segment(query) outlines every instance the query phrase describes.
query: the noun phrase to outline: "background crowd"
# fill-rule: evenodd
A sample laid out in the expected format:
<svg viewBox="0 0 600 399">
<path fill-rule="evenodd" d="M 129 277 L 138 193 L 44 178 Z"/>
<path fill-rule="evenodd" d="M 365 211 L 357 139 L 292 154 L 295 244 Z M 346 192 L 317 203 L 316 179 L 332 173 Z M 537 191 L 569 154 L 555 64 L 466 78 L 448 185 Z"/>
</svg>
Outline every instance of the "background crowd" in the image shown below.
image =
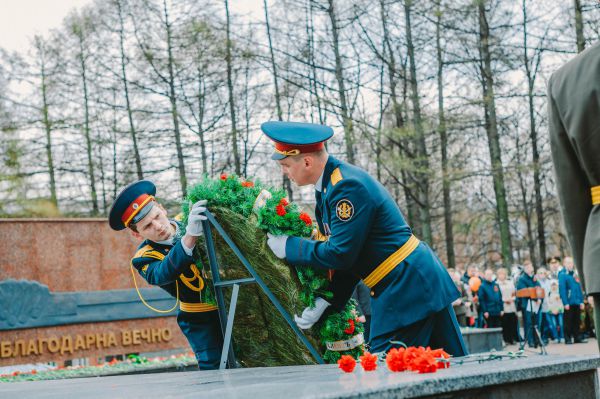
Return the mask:
<svg viewBox="0 0 600 399">
<path fill-rule="evenodd" d="M 544 345 L 551 341 L 568 344 L 587 342 L 586 338 L 595 336 L 593 325 L 593 301 L 584 291 L 571 257 L 560 258 L 552 257 L 547 260 L 546 265 L 534 269 L 532 262 L 527 260 L 521 265 L 515 265 L 509 270 L 505 268 L 491 269 L 481 269 L 475 265 L 469 265 L 465 270 L 458 268 L 447 269 L 462 295 L 453 304 L 460 325 L 464 327 L 477 327 L 484 328 L 501 327 L 505 344 L 511 344 L 526 341 L 529 347 L 537 347 L 541 343 L 531 326 L 536 325 Z"/>
</svg>

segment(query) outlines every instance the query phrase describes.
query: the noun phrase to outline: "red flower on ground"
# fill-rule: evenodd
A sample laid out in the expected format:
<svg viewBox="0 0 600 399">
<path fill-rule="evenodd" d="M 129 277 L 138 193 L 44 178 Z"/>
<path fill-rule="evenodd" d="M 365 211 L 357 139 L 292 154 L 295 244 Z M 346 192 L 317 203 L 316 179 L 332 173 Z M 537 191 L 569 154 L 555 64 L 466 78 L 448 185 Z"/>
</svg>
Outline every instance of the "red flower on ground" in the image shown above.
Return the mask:
<svg viewBox="0 0 600 399">
<path fill-rule="evenodd" d="M 425 352 L 411 362 L 411 370 L 417 371 L 420 373 L 431 373 L 436 372 L 438 368 L 436 362 L 435 358 L 431 355 L 431 351 L 430 353 Z"/>
<path fill-rule="evenodd" d="M 350 319 L 346 320 L 348 321 L 349 327 L 347 327 L 344 331 L 344 333 L 349 334 L 353 334 L 355 330 L 355 325 L 354 320 Z"/>
<path fill-rule="evenodd" d="M 407 366 L 407 369 L 412 370 L 412 365 L 414 361 L 418 358 L 425 352 L 425 348 L 421 347 L 407 347 L 404 354 L 404 359 Z"/>
<path fill-rule="evenodd" d="M 254 187 L 254 183 L 250 181 L 245 181 L 240 184 L 244 187 L 251 188 L 249 187 Z"/>
<path fill-rule="evenodd" d="M 404 356 L 406 351 L 404 348 L 396 349 L 398 348 L 393 348 L 386 354 L 386 363 L 389 370 L 393 372 L 399 372 L 403 371 L 407 369 L 407 365 L 406 365 Z"/>
<path fill-rule="evenodd" d="M 284 206 L 284 207 L 289 205 L 289 203 L 287 199 L 286 198 L 282 198 L 279 203 L 280 205 Z"/>
<path fill-rule="evenodd" d="M 220 179 L 222 180 L 226 180 L 228 176 L 226 175 L 228 174 L 223 173 L 220 175 Z"/>
<path fill-rule="evenodd" d="M 307 213 L 303 212 L 301 213 L 300 213 L 299 217 L 307 226 L 311 226 L 312 225 L 312 221 L 311 217 Z"/>
<path fill-rule="evenodd" d="M 378 357 L 375 355 L 368 353 L 370 352 L 366 352 L 361 356 L 359 357 L 360 361 L 360 363 L 364 371 L 371 371 L 376 370 L 377 366 Z"/>
<path fill-rule="evenodd" d="M 346 355 L 342 355 L 340 359 L 338 360 L 338 364 L 339 368 L 343 370 L 345 372 L 349 373 L 353 371 L 356 365 L 356 361 L 352 356 Z"/>
<path fill-rule="evenodd" d="M 281 204 L 276 206 L 276 211 L 279 216 L 283 216 L 287 213 L 283 205 L 282 206 Z"/>
</svg>

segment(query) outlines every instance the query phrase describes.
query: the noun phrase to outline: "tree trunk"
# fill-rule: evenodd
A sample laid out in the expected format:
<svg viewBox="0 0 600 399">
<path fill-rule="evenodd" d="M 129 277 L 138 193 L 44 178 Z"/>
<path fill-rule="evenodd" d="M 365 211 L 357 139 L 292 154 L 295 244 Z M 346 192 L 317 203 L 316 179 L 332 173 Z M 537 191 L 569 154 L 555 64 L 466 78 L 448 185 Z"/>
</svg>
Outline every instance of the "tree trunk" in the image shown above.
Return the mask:
<svg viewBox="0 0 600 399">
<path fill-rule="evenodd" d="M 86 147 L 88 166 L 88 175 L 90 180 L 90 184 L 92 203 L 92 211 L 93 215 L 99 215 L 99 210 L 95 180 L 94 166 L 92 156 L 92 146 L 89 119 L 89 98 L 87 85 L 86 68 L 83 40 L 83 31 L 78 32 L 79 46 L 79 58 L 81 70 L 81 76 L 83 88 L 84 112 L 84 122 L 83 131 L 86 143 Z M 80 26 L 79 29 L 83 29 Z"/>
<path fill-rule="evenodd" d="M 308 62 L 310 66 L 309 79 L 308 77 L 309 87 L 314 96 L 319 117 L 319 123 L 322 124 L 324 123 L 323 109 L 321 99 L 318 92 L 317 79 L 317 70 L 314 58 L 314 34 L 313 11 L 313 0 L 307 0 L 306 25 L 307 40 Z M 311 96 L 311 104 L 312 102 L 312 94 Z"/>
<path fill-rule="evenodd" d="M 226 20 L 226 53 L 227 75 L 227 81 L 232 128 L 232 138 L 235 168 L 235 172 L 237 175 L 241 175 L 241 162 L 238 147 L 238 143 L 234 97 L 232 74 L 232 60 L 231 51 L 230 28 L 230 17 L 228 4 L 228 0 L 225 0 Z"/>
<path fill-rule="evenodd" d="M 174 64 L 172 44 L 172 34 L 166 0 L 163 0 L 165 21 L 165 26 L 167 37 L 168 66 L 169 76 L 169 98 L 171 105 L 171 110 L 174 127 L 174 133 L 175 137 L 180 181 L 182 192 L 182 196 L 185 196 L 187 192 L 187 182 L 184 159 L 179 126 L 179 117 L 177 107 L 175 88 L 175 81 L 173 64 Z"/>
<path fill-rule="evenodd" d="M 577 51 L 578 53 L 582 52 L 585 48 L 585 41 L 583 23 L 583 14 L 580 0 L 574 0 L 575 18 L 576 41 L 577 45 Z"/>
<path fill-rule="evenodd" d="M 116 3 L 118 8 L 119 24 L 119 38 L 121 57 L 121 76 L 123 83 L 123 87 L 130 130 L 130 134 L 132 139 L 137 176 L 139 180 L 143 180 L 143 173 L 141 159 L 137 139 L 137 134 L 135 129 L 132 110 L 130 101 L 127 76 L 126 71 L 126 58 L 124 46 L 124 23 L 122 9 L 121 0 L 117 0 Z"/>
<path fill-rule="evenodd" d="M 392 110 L 394 118 L 394 126 L 398 132 L 405 127 L 405 119 L 402 112 L 402 107 L 399 99 L 397 87 L 398 82 L 396 77 L 399 76 L 395 53 L 392 46 L 387 23 L 387 14 L 385 8 L 385 0 L 380 0 L 380 12 L 382 24 L 383 36 L 383 41 L 389 53 L 389 58 L 386 63 L 388 68 L 390 91 L 390 95 L 392 103 Z M 410 181 L 413 181 L 408 171 L 403 168 L 400 172 L 403 183 L 404 181 L 403 192 L 406 204 L 406 217 L 407 221 L 417 235 L 422 236 L 420 227 L 420 223 L 416 219 L 416 214 L 418 213 L 411 189 Z M 409 142 L 399 136 L 397 146 L 399 158 L 405 157 L 412 158 L 412 154 L 409 148 Z M 400 76 L 406 76 L 403 72 Z"/>
<path fill-rule="evenodd" d="M 447 152 L 448 142 L 444 106 L 444 92 L 443 87 L 444 83 L 443 79 L 444 65 L 441 43 L 441 19 L 442 15 L 441 4 L 441 0 L 436 0 L 436 12 L 437 16 L 436 25 L 436 50 L 438 66 L 437 73 L 438 95 L 438 130 L 440 137 L 443 199 L 444 209 L 444 220 L 447 258 L 447 266 L 454 269 L 456 265 L 455 259 L 452 214 L 452 204 L 450 196 L 450 177 L 448 171 L 448 156 Z"/>
<path fill-rule="evenodd" d="M 540 173 L 541 167 L 536 126 L 534 102 L 534 91 L 535 77 L 530 68 L 530 62 L 527 51 L 528 47 L 528 33 L 527 29 L 528 25 L 526 5 L 526 0 L 523 0 L 522 8 L 523 14 L 523 23 L 524 33 L 523 38 L 524 61 L 528 86 L 528 98 L 530 129 L 530 137 L 532 149 L 534 186 L 535 198 L 535 204 L 537 224 L 537 231 L 540 261 L 544 262 L 546 258 L 546 250 L 545 227 L 543 201 L 541 191 L 541 177 Z"/>
<path fill-rule="evenodd" d="M 113 109 L 112 134 L 112 165 L 113 169 L 112 174 L 112 178 L 113 188 L 112 197 L 114 200 L 117 196 L 118 184 L 117 154 L 117 134 L 118 130 L 117 123 L 117 112 L 116 107 Z M 116 89 L 113 89 L 113 104 L 116 104 Z"/>
<path fill-rule="evenodd" d="M 329 7 L 326 9 L 331 22 L 332 30 L 333 47 L 335 58 L 335 74 L 337 82 L 341 108 L 341 115 L 343 121 L 348 162 L 354 164 L 355 162 L 353 124 L 349 112 L 346 95 L 345 82 L 343 72 L 343 68 L 339 45 L 339 29 L 337 25 L 337 19 L 334 4 L 335 0 L 328 0 Z"/>
<path fill-rule="evenodd" d="M 52 124 L 49 117 L 49 105 L 47 95 L 47 81 L 46 83 L 47 75 L 46 68 L 45 51 L 43 48 L 44 44 L 40 42 L 39 47 L 41 71 L 42 109 L 43 124 L 46 136 L 46 151 L 48 166 L 48 170 L 50 181 L 50 199 L 53 205 L 58 208 L 55 172 L 52 148 Z"/>
<path fill-rule="evenodd" d="M 203 125 L 205 105 L 206 91 L 204 77 L 204 72 L 202 68 L 202 60 L 198 59 L 197 75 L 198 87 L 198 120 L 197 124 L 198 128 L 198 132 L 200 139 L 200 144 L 202 161 L 203 173 L 208 174 L 207 158 L 205 133 L 203 129 Z"/>
<path fill-rule="evenodd" d="M 278 75 L 275 60 L 271 34 L 269 17 L 268 10 L 267 0 L 263 0 L 264 5 L 265 19 L 270 54 L 270 58 L 273 75 L 275 94 L 275 98 L 278 120 L 283 121 L 283 116 L 279 88 Z M 290 201 L 293 201 L 293 193 L 290 180 L 286 174 L 282 174 L 283 182 L 283 188 L 287 191 Z"/>
<path fill-rule="evenodd" d="M 501 252 L 503 259 L 504 267 L 511 267 L 513 262 L 508 214 L 508 207 L 506 196 L 499 138 L 497 127 L 497 121 L 495 103 L 494 85 L 489 44 L 490 33 L 485 8 L 485 0 L 479 0 L 478 5 L 480 35 L 479 51 L 483 63 L 480 67 L 482 76 L 483 101 L 485 116 L 485 124 L 488 141 L 496 203 L 497 217 L 499 226 L 501 243 Z"/>
<path fill-rule="evenodd" d="M 411 4 L 412 0 L 405 0 L 404 4 L 405 18 L 406 22 L 405 26 L 409 63 L 411 94 L 411 100 L 413 107 L 413 121 L 416 138 L 417 158 L 415 162 L 417 169 L 415 174 L 416 180 L 417 194 L 419 205 L 419 212 L 422 231 L 422 237 L 425 242 L 432 243 L 432 237 L 429 196 L 429 164 L 421 113 L 416 72 L 416 65 L 414 53 L 414 46 L 412 38 L 411 18 Z"/>
<path fill-rule="evenodd" d="M 535 242 L 533 234 L 532 221 L 531 213 L 529 209 L 529 205 L 527 201 L 526 188 L 521 168 L 522 162 L 520 155 L 520 148 L 518 136 L 517 135 L 516 146 L 517 168 L 517 172 L 521 194 L 521 199 L 526 221 L 527 233 L 527 243 L 530 254 L 530 259 L 534 267 L 538 267 L 535 251 Z"/>
</svg>

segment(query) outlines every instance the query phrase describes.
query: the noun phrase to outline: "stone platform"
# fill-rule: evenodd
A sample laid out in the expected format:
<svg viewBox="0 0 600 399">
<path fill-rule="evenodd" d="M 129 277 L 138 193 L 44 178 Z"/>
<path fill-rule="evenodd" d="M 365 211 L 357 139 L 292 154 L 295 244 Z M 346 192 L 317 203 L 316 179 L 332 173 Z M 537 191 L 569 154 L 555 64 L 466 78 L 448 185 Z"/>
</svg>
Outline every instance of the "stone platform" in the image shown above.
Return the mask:
<svg viewBox="0 0 600 399">
<path fill-rule="evenodd" d="M 599 398 L 597 369 L 600 365 L 600 357 L 591 355 L 573 356 L 545 356 L 533 355 L 527 358 L 489 361 L 482 363 L 467 363 L 442 370 L 432 374 L 391 373 L 381 364 L 377 371 L 366 373 L 359 369 L 351 374 L 345 374 L 334 365 L 239 369 L 219 371 L 165 373 L 161 374 L 104 377 L 32 382 L 6 383 L 0 385 L 0 397 L 13 398 L 57 398 L 80 397 L 88 399 L 97 398 L 215 398 L 249 398 L 253 399 L 276 398 L 409 398 L 423 397 L 438 398 L 525 398 L 529 399 L 568 398 Z"/>
</svg>

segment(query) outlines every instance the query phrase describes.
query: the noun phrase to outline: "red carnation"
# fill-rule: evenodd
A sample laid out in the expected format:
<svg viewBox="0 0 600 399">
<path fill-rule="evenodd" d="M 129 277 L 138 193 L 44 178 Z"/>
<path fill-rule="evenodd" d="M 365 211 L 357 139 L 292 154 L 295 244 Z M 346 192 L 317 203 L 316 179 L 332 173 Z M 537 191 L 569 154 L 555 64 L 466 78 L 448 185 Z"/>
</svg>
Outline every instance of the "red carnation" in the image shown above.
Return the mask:
<svg viewBox="0 0 600 399">
<path fill-rule="evenodd" d="M 417 371 L 420 373 L 432 373 L 437 371 L 437 363 L 435 359 L 430 353 L 425 352 L 415 359 L 413 361 L 411 365 L 411 370 Z"/>
<path fill-rule="evenodd" d="M 254 187 L 254 183 L 250 181 L 245 181 L 240 184 L 244 187 L 251 188 L 249 187 Z"/>
<path fill-rule="evenodd" d="M 282 206 L 281 204 L 276 206 L 276 211 L 279 216 L 283 216 L 287 213 L 283 205 Z"/>
<path fill-rule="evenodd" d="M 284 207 L 289 205 L 289 203 L 287 199 L 286 198 L 282 198 L 279 203 L 280 205 L 284 206 Z"/>
<path fill-rule="evenodd" d="M 33 370 L 32 369 L 30 373 L 35 375 L 36 373 L 37 375 L 37 371 L 38 370 L 34 369 Z"/>
<path fill-rule="evenodd" d="M 366 352 L 361 356 L 359 357 L 360 361 L 360 363 L 364 371 L 371 371 L 376 370 L 377 366 L 378 357 L 375 355 L 368 353 L 370 352 Z"/>
<path fill-rule="evenodd" d="M 342 355 L 340 359 L 338 361 L 339 368 L 341 369 L 345 372 L 349 373 L 353 371 L 356 365 L 356 361 L 352 356 L 346 355 Z"/>
<path fill-rule="evenodd" d="M 228 176 L 226 175 L 228 174 L 223 173 L 220 175 L 220 179 L 222 180 L 226 180 Z"/>
<path fill-rule="evenodd" d="M 353 334 L 355 330 L 355 325 L 354 320 L 350 319 L 348 319 L 348 321 L 349 327 L 344 330 L 344 333 L 349 334 Z"/>
<path fill-rule="evenodd" d="M 404 356 L 406 351 L 404 348 L 396 349 L 398 348 L 392 348 L 387 354 L 386 359 L 386 363 L 389 370 L 393 372 L 399 372 L 403 371 L 407 369 L 407 365 L 406 365 Z"/>
<path fill-rule="evenodd" d="M 311 226 L 312 224 L 312 220 L 310 216 L 306 213 L 302 212 L 304 213 L 300 213 L 299 217 L 307 226 Z"/>
</svg>

